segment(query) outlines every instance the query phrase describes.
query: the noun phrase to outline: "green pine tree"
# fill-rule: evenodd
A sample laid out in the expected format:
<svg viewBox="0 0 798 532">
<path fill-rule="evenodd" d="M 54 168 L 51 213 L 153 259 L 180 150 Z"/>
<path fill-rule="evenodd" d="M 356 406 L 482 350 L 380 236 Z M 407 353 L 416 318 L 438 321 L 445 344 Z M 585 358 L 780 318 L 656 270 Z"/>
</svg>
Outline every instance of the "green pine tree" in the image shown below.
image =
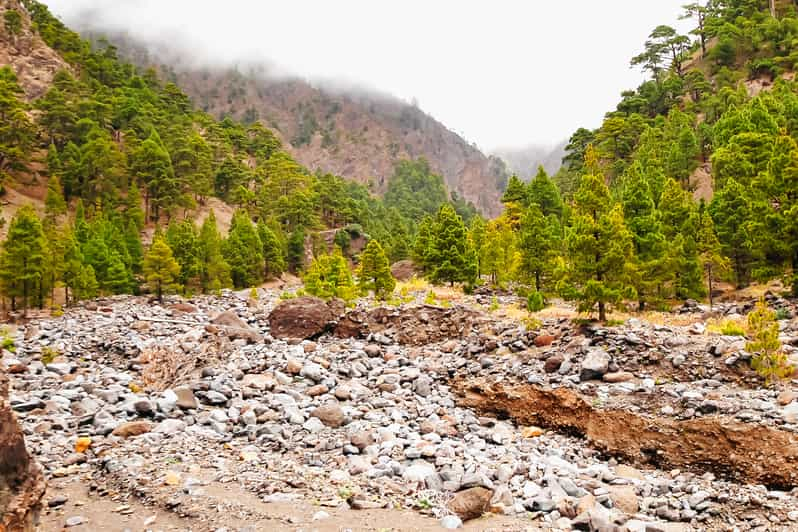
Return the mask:
<svg viewBox="0 0 798 532">
<path fill-rule="evenodd" d="M 391 273 L 389 261 L 383 250 L 381 245 L 375 240 L 370 240 L 360 257 L 360 266 L 358 272 L 358 284 L 361 292 L 367 293 L 372 290 L 378 299 L 386 299 L 394 290 L 396 283 Z"/>
<path fill-rule="evenodd" d="M 599 319 L 606 322 L 607 305 L 621 305 L 624 299 L 634 297 L 634 288 L 631 283 L 633 272 L 634 246 L 632 234 L 625 225 L 621 205 L 613 207 L 609 190 L 601 177 L 591 174 L 583 176 L 579 190 L 575 194 L 574 221 L 567 238 L 569 268 L 567 275 L 558 285 L 564 297 L 579 301 L 579 311 L 586 312 L 598 307 Z"/>
<path fill-rule="evenodd" d="M 67 207 L 59 179 L 56 174 L 49 178 L 47 191 L 45 199 L 45 217 L 48 223 L 55 224 L 56 220 L 67 212 Z"/>
<path fill-rule="evenodd" d="M 548 217 L 553 215 L 560 219 L 562 218 L 564 208 L 560 192 L 556 185 L 548 175 L 542 165 L 538 168 L 537 173 L 533 180 L 529 183 L 527 193 L 527 204 L 537 204 L 544 217 Z"/>
<path fill-rule="evenodd" d="M 556 218 L 547 219 L 537 203 L 532 203 L 527 209 L 522 218 L 519 230 L 520 272 L 526 279 L 533 279 L 536 291 L 542 292 L 544 280 L 548 278 L 553 271 L 559 245 L 559 229 Z"/>
<path fill-rule="evenodd" d="M 259 284 L 262 280 L 263 266 L 264 262 L 263 255 L 263 246 L 256 229 L 247 213 L 240 209 L 234 214 L 228 236 L 223 245 L 222 249 L 224 258 L 230 266 L 233 285 L 237 288 L 245 288 Z"/>
<path fill-rule="evenodd" d="M 19 303 L 24 311 L 29 307 L 30 299 L 41 294 L 40 289 L 45 271 L 45 259 L 47 251 L 47 246 L 41 222 L 31 206 L 27 205 L 19 209 L 11 221 L 6 239 L 0 257 L 0 287 L 4 296 L 10 298 L 12 309 L 16 310 Z"/>
<path fill-rule="evenodd" d="M 467 285 L 472 285 L 476 282 L 477 274 L 477 260 L 476 253 L 472 246 L 462 219 L 449 204 L 445 204 L 440 207 L 432 229 L 428 256 L 431 279 L 435 282 L 448 282 L 451 286 L 456 282 L 461 282 Z"/>
<path fill-rule="evenodd" d="M 296 273 L 303 269 L 305 264 L 305 232 L 303 228 L 297 228 L 290 235 L 287 245 L 287 263 L 289 271 Z"/>
<path fill-rule="evenodd" d="M 179 222 L 173 220 L 169 225 L 166 232 L 166 240 L 169 246 L 173 251 L 174 258 L 180 266 L 180 274 L 177 280 L 180 285 L 187 289 L 193 284 L 199 284 L 198 279 L 200 272 L 201 251 L 196 227 L 191 220 L 186 219 Z"/>
<path fill-rule="evenodd" d="M 257 225 L 258 235 L 261 241 L 264 261 L 264 278 L 269 279 L 279 275 L 285 270 L 286 265 L 282 246 L 275 233 L 262 219 Z M 344 232 L 346 231 L 339 231 L 339 233 Z"/>
<path fill-rule="evenodd" d="M 110 256 L 105 278 L 102 284 L 102 289 L 106 292 L 113 294 L 120 294 L 129 293 L 131 286 L 131 279 L 127 268 L 122 258 L 118 253 L 114 252 Z"/>
<path fill-rule="evenodd" d="M 159 301 L 162 301 L 163 294 L 181 289 L 177 281 L 180 274 L 180 266 L 174 258 L 172 251 L 163 236 L 156 234 L 150 248 L 144 258 L 143 269 L 146 280 L 151 290 L 154 291 Z"/>
<path fill-rule="evenodd" d="M 336 247 L 331 255 L 325 254 L 315 257 L 303 279 L 306 291 L 312 295 L 323 298 L 329 298 L 336 297 L 348 302 L 356 296 L 355 284 L 349 266 L 340 249 Z"/>
<path fill-rule="evenodd" d="M 215 214 L 212 209 L 202 225 L 199 236 L 200 264 L 200 282 L 203 293 L 211 291 L 215 292 L 233 285 L 230 276 L 230 266 L 224 259 L 222 255 L 222 239 L 217 226 Z"/>
</svg>

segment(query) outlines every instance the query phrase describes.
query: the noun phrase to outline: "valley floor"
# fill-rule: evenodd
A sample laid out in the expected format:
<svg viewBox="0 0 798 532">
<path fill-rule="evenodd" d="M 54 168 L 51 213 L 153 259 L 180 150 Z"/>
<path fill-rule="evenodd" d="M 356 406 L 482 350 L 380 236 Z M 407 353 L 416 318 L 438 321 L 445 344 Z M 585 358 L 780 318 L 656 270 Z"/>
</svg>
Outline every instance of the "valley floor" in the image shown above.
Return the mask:
<svg viewBox="0 0 798 532">
<path fill-rule="evenodd" d="M 434 530 L 461 525 L 467 530 L 795 530 L 798 524 L 798 383 L 790 380 L 778 389 L 765 388 L 749 367 L 744 339 L 719 335 L 703 309 L 693 306 L 666 322 L 649 317 L 628 319 L 620 326 L 577 325 L 556 309 L 539 314 L 541 325 L 530 330 L 513 317 L 514 297 L 499 297 L 500 309 L 488 309 L 493 297 L 472 295 L 444 308 L 413 302 L 398 308 L 376 309 L 366 300 L 313 341 L 272 338 L 278 294 L 262 289 L 258 301 L 236 293 L 153 304 L 143 298 L 117 297 L 66 310 L 64 316 L 32 320 L 15 328 L 16 353 L 3 352 L 2 364 L 12 376 L 11 404 L 24 428 L 28 449 L 44 467 L 49 485 L 41 529 L 104 530 Z M 798 344 L 798 319 L 781 321 L 783 344 L 793 358 Z M 725 320 L 738 320 L 750 304 L 724 305 Z M 789 301 L 770 299 L 785 315 L 795 310 Z"/>
</svg>

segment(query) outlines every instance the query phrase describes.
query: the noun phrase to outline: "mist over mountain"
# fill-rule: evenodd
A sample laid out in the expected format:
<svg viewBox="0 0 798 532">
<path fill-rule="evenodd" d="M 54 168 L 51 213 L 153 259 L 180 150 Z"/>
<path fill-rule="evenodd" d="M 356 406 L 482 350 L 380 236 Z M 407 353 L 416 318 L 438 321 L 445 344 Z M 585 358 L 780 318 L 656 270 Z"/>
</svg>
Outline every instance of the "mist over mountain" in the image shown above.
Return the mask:
<svg viewBox="0 0 798 532">
<path fill-rule="evenodd" d="M 565 148 L 568 142 L 565 140 L 553 146 L 548 146 L 537 144 L 533 144 L 520 148 L 507 148 L 494 150 L 493 154 L 505 161 L 510 172 L 515 174 L 526 181 L 530 180 L 537 172 L 538 167 L 542 165 L 549 175 L 555 174 L 562 165 L 562 160 L 565 155 Z"/>
</svg>

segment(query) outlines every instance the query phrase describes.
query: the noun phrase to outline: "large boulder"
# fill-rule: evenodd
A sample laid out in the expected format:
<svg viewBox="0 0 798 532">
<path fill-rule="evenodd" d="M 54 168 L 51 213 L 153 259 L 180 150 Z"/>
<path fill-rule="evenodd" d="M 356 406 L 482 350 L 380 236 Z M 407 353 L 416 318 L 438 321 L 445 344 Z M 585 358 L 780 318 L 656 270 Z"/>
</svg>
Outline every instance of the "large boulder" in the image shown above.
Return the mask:
<svg viewBox="0 0 798 532">
<path fill-rule="evenodd" d="M 493 491 L 482 487 L 474 487 L 456 493 L 448 504 L 448 509 L 459 517 L 464 521 L 481 517 L 489 508 L 491 499 L 493 495 Z"/>
<path fill-rule="evenodd" d="M 345 309 L 343 302 L 335 299 L 328 302 L 315 297 L 305 296 L 281 302 L 269 315 L 271 334 L 274 338 L 283 339 L 291 338 L 306 339 L 313 339 L 333 329 Z"/>
<path fill-rule="evenodd" d="M 17 531 L 33 531 L 37 527 L 46 485 L 41 469 L 36 462 L 32 460 L 26 449 L 23 434 L 8 400 L 8 379 L 4 371 L 0 370 L 0 530 Z"/>
<path fill-rule="evenodd" d="M 608 372 L 611 359 L 610 355 L 601 348 L 591 348 L 588 352 L 581 364 L 580 381 L 601 380 L 604 375 Z"/>
<path fill-rule="evenodd" d="M 402 260 L 395 263 L 391 266 L 391 273 L 396 280 L 403 281 L 407 281 L 417 274 L 417 270 L 416 266 L 412 260 Z"/>
<path fill-rule="evenodd" d="M 249 343 L 261 343 L 265 338 L 257 331 L 251 327 L 242 319 L 238 315 L 231 311 L 223 311 L 212 320 L 213 325 L 219 326 L 222 330 L 231 340 L 242 339 Z"/>
</svg>

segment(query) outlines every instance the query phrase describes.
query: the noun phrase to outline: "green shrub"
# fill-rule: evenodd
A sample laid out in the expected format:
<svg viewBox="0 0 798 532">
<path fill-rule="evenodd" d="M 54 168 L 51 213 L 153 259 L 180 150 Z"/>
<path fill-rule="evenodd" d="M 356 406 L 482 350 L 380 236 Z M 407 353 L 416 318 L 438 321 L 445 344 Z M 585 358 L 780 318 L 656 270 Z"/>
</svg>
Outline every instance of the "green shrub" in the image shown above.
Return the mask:
<svg viewBox="0 0 798 532">
<path fill-rule="evenodd" d="M 545 302 L 543 294 L 537 291 L 533 291 L 528 295 L 527 300 L 527 307 L 530 312 L 537 312 L 545 308 Z"/>
<path fill-rule="evenodd" d="M 11 336 L 10 330 L 7 328 L 2 328 L 2 339 L 0 339 L 0 349 L 2 349 L 14 353 L 16 352 L 16 348 L 14 340 Z"/>
<path fill-rule="evenodd" d="M 753 354 L 751 365 L 766 381 L 768 385 L 780 380 L 788 378 L 793 375 L 795 368 L 789 363 L 779 340 L 779 329 L 775 313 L 769 309 L 763 298 L 760 300 L 755 309 L 748 315 L 748 326 L 751 339 L 746 346 L 746 350 Z"/>
<path fill-rule="evenodd" d="M 55 349 L 48 346 L 42 347 L 41 356 L 41 360 L 42 364 L 47 365 L 51 364 L 57 357 L 61 355 L 61 352 Z"/>
</svg>

